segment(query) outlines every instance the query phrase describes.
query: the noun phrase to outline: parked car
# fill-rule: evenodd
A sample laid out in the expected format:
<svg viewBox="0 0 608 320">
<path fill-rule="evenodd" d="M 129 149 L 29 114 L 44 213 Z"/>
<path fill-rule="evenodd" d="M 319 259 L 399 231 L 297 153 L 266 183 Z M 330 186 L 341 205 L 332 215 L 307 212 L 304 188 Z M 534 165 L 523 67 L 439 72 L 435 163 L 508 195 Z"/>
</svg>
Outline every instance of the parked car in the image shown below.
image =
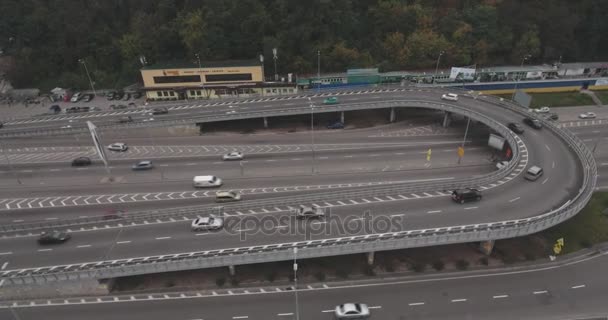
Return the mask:
<svg viewBox="0 0 608 320">
<path fill-rule="evenodd" d="M 63 243 L 70 239 L 71 235 L 65 232 L 55 231 L 49 232 L 45 232 L 43 231 L 37 240 L 39 244 L 58 244 Z"/>
<path fill-rule="evenodd" d="M 579 118 L 582 119 L 594 119 L 596 118 L 596 114 L 593 112 L 587 112 L 579 114 Z"/>
<path fill-rule="evenodd" d="M 128 105 L 128 107 L 134 108 L 138 106 L 133 102 L 130 102 Z"/>
<path fill-rule="evenodd" d="M 327 129 L 344 129 L 344 124 L 341 122 L 336 122 L 334 123 L 333 123 L 327 126 Z"/>
<path fill-rule="evenodd" d="M 326 215 L 323 209 L 318 207 L 314 207 L 303 205 L 301 205 L 296 213 L 296 217 L 300 219 L 317 218 L 322 218 Z"/>
<path fill-rule="evenodd" d="M 117 94 L 113 91 L 109 91 L 111 92 L 107 92 L 105 96 L 106 96 L 107 100 L 110 101 L 115 100 L 115 95 Z"/>
<path fill-rule="evenodd" d="M 467 189 L 462 189 L 454 190 L 452 194 L 452 200 L 454 201 L 462 204 L 466 202 L 475 201 L 480 201 L 482 197 L 482 196 L 481 192 L 477 189 L 471 188 L 465 188 Z"/>
<path fill-rule="evenodd" d="M 70 107 L 66 109 L 66 113 L 73 113 L 84 112 L 88 112 L 90 108 L 88 107 Z"/>
<path fill-rule="evenodd" d="M 168 113 L 168 109 L 164 107 L 160 107 L 152 109 L 152 114 L 155 115 L 167 114 Z"/>
<path fill-rule="evenodd" d="M 514 132 L 518 134 L 522 134 L 524 131 L 523 127 L 520 125 L 516 123 L 509 123 L 507 127 Z"/>
<path fill-rule="evenodd" d="M 121 100 L 124 96 L 125 95 L 124 92 L 115 92 L 114 95 L 114 100 Z"/>
<path fill-rule="evenodd" d="M 128 101 L 130 98 L 131 97 L 129 93 L 124 93 L 124 94 L 121 100 L 126 101 Z"/>
<path fill-rule="evenodd" d="M 234 151 L 223 155 L 222 159 L 225 161 L 236 160 L 243 160 L 244 156 L 242 152 L 236 151 Z"/>
<path fill-rule="evenodd" d="M 550 108 L 546 106 L 541 107 L 533 110 L 535 111 L 533 112 L 540 113 L 548 113 L 550 112 Z"/>
<path fill-rule="evenodd" d="M 148 170 L 153 168 L 153 166 L 152 161 L 148 160 L 142 160 L 144 161 L 139 161 L 139 162 L 132 166 L 132 170 Z"/>
<path fill-rule="evenodd" d="M 222 228 L 224 224 L 224 220 L 222 217 L 218 217 L 214 215 L 210 215 L 209 217 L 200 217 L 193 220 L 191 226 L 192 230 L 196 231 L 209 230 L 217 230 Z"/>
<path fill-rule="evenodd" d="M 441 99 L 445 100 L 454 101 L 458 101 L 458 95 L 453 93 L 446 93 L 448 94 L 443 94 L 441 97 Z"/>
<path fill-rule="evenodd" d="M 326 105 L 334 105 L 339 103 L 339 102 L 337 97 L 331 97 L 324 99 L 323 104 Z"/>
<path fill-rule="evenodd" d="M 86 94 L 85 96 L 84 94 L 83 101 L 86 102 L 90 102 L 94 97 L 94 95 L 92 94 Z"/>
<path fill-rule="evenodd" d="M 215 201 L 219 203 L 227 202 L 240 201 L 241 199 L 241 194 L 237 192 L 233 191 L 219 191 L 217 192 L 216 193 L 216 197 Z"/>
<path fill-rule="evenodd" d="M 61 107 L 58 105 L 51 105 L 49 109 L 51 111 L 56 114 L 61 112 Z"/>
<path fill-rule="evenodd" d="M 115 110 L 123 109 L 127 109 L 127 105 L 121 104 L 117 105 L 110 105 L 110 109 Z"/>
<path fill-rule="evenodd" d="M 542 128 L 542 124 L 539 120 L 532 118 L 527 117 L 523 119 L 523 121 L 524 123 L 533 128 L 538 130 Z"/>
<path fill-rule="evenodd" d="M 73 166 L 87 166 L 92 164 L 92 162 L 90 158 L 88 157 L 78 157 L 73 160 L 71 164 Z"/>
<path fill-rule="evenodd" d="M 114 143 L 106 147 L 109 149 L 107 150 L 114 151 L 123 152 L 128 150 L 128 146 L 124 143 Z"/>
<path fill-rule="evenodd" d="M 72 96 L 70 100 L 72 103 L 76 103 L 77 102 L 82 98 L 82 94 L 79 92 L 76 93 Z"/>
<path fill-rule="evenodd" d="M 347 303 L 340 305 L 336 306 L 335 311 L 335 319 L 366 319 L 370 317 L 370 312 L 368 307 L 366 304 L 358 303 Z"/>
<path fill-rule="evenodd" d="M 138 91 L 136 93 L 135 91 L 132 95 L 133 100 L 134 99 L 138 99 L 142 97 L 142 93 Z"/>
</svg>

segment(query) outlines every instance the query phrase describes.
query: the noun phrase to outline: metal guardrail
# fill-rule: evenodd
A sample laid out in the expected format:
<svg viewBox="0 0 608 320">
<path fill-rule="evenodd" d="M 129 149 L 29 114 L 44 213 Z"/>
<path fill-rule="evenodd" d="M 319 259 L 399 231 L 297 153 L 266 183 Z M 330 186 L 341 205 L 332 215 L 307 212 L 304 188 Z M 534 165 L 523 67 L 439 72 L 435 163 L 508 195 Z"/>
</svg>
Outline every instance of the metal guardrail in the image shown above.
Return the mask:
<svg viewBox="0 0 608 320">
<path fill-rule="evenodd" d="M 225 249 L 201 251 L 141 258 L 134 258 L 94 262 L 75 265 L 46 267 L 22 270 L 9 270 L 1 272 L 1 278 L 13 285 L 83 278 L 103 278 L 222 266 L 286 260 L 293 258 L 293 248 L 298 248 L 298 257 L 307 258 L 340 255 L 454 243 L 491 240 L 516 237 L 538 232 L 572 217 L 582 209 L 589 200 L 594 190 L 597 177 L 597 169 L 593 155 L 582 141 L 568 131 L 562 130 L 550 123 L 545 122 L 546 127 L 564 140 L 581 161 L 584 173 L 582 186 L 575 197 L 560 207 L 547 213 L 529 218 L 488 223 L 396 232 L 277 244 Z M 488 102 L 522 114 L 528 114 L 508 104 L 489 98 L 484 98 Z M 492 127 L 500 133 L 505 126 Z M 515 165 L 513 160 L 510 166 Z"/>
</svg>

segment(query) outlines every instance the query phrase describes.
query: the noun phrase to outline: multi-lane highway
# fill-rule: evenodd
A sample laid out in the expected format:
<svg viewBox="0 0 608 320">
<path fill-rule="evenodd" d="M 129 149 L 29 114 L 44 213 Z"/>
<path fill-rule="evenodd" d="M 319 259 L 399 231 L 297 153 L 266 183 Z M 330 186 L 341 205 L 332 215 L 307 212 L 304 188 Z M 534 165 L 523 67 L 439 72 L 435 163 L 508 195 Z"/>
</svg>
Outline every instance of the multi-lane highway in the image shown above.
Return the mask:
<svg viewBox="0 0 608 320">
<path fill-rule="evenodd" d="M 441 186 L 464 179 L 484 177 L 497 170 L 491 158 L 492 152 L 486 145 L 488 131 L 474 122 L 466 140 L 464 159 L 459 164 L 456 151 L 463 141 L 464 129 L 462 120 L 450 130 L 422 126 L 417 130 L 396 124 L 380 128 L 315 132 L 313 147 L 311 131 L 266 135 L 212 135 L 179 139 L 148 136 L 131 138 L 119 132 L 104 132 L 102 137 L 106 145 L 117 140 L 130 145 L 128 152 L 110 154 L 110 164 L 114 181 L 109 180 L 85 135 L 7 140 L 3 142 L 4 165 L 1 170 L 0 223 L 7 225 L 46 224 L 99 217 L 99 223 L 70 227 L 73 239 L 60 246 L 40 248 L 35 241 L 40 228 L 25 232 L 7 232 L 0 241 L 0 262 L 6 262 L 4 275 L 19 275 L 22 271 L 62 265 L 77 265 L 100 261 L 149 257 L 251 246 L 263 247 L 306 240 L 320 240 L 370 234 L 370 230 L 356 229 L 346 234 L 329 219 L 311 222 L 292 220 L 298 197 L 306 197 L 306 203 L 326 209 L 334 217 L 353 220 L 389 218 L 395 221 L 390 230 L 371 231 L 377 233 L 488 224 L 506 220 L 522 220 L 541 215 L 569 203 L 583 186 L 584 167 L 562 138 L 547 129 L 536 131 L 530 128 L 518 138 L 518 161 L 504 177 L 475 186 L 483 191 L 483 200 L 462 205 L 450 201 L 451 190 Z M 239 204 L 225 204 L 222 210 L 229 228 L 216 232 L 191 232 L 189 225 L 196 212 L 176 212 L 162 217 L 127 221 L 102 219 L 109 212 L 119 209 L 135 216 L 148 210 L 187 206 L 214 207 L 214 191 L 192 189 L 192 176 L 205 174 L 217 175 L 226 182 L 222 188 L 242 192 L 244 200 Z M 272 112 L 309 105 L 305 96 L 282 99 L 174 107 L 167 118 L 193 118 L 259 111 Z M 234 315 L 208 306 L 209 313 L 194 316 L 195 300 L 171 301 L 171 309 L 180 308 L 185 318 L 220 319 L 234 317 L 268 318 L 288 311 L 279 310 L 286 294 L 275 294 L 269 302 L 265 295 L 216 299 L 245 299 L 259 307 L 241 310 L 248 314 Z M 405 302 L 418 303 L 421 299 L 390 299 L 396 290 L 403 291 L 412 284 L 399 284 L 376 290 L 378 299 L 368 299 L 372 288 L 359 288 L 351 294 L 379 308 L 373 312 L 386 312 L 386 319 L 403 314 L 428 318 L 446 317 L 431 310 L 399 309 Z M 422 102 L 431 106 L 444 104 L 436 91 L 407 90 L 403 91 L 367 92 L 340 95 L 341 103 L 361 104 L 385 101 Z M 566 122 L 561 126 L 569 128 L 594 151 L 599 167 L 599 187 L 605 186 L 608 154 L 605 148 L 605 128 L 593 122 Z M 11 131 L 54 128 L 65 125 L 78 126 L 84 120 L 112 123 L 119 114 L 108 113 L 97 115 L 54 116 L 40 119 L 7 122 L 5 127 Z M 523 114 L 476 99 L 463 97 L 457 104 L 501 123 L 520 122 Z M 341 294 L 336 289 L 319 292 L 302 292 L 302 299 L 310 304 L 304 314 L 309 318 L 328 316 L 323 313 Z M 544 167 L 545 175 L 534 183 L 523 180 L 523 171 L 532 164 Z M 69 162 L 77 156 L 91 156 L 95 162 L 90 168 L 70 168 Z M 220 155 L 233 150 L 245 151 L 246 159 L 241 162 L 223 162 Z M 153 160 L 156 167 L 151 171 L 135 172 L 129 170 L 136 160 Z M 438 187 L 419 191 L 406 188 L 409 183 L 435 183 Z M 320 231 L 309 234 L 282 232 L 303 225 Z M 452 304 L 461 318 L 471 315 L 471 309 Z M 468 288 L 470 294 L 463 301 L 482 299 L 482 292 Z M 264 226 L 253 218 L 269 218 L 276 223 Z M 317 109 L 333 107 L 320 105 L 323 98 L 312 96 Z M 19 311 L 18 316 L 27 320 L 29 310 Z M 424 307 L 430 296 L 412 307 Z M 411 291 L 431 294 L 430 288 Z M 59 317 L 63 311 L 62 307 L 54 309 Z M 104 309 L 104 304 L 90 307 Z"/>
</svg>

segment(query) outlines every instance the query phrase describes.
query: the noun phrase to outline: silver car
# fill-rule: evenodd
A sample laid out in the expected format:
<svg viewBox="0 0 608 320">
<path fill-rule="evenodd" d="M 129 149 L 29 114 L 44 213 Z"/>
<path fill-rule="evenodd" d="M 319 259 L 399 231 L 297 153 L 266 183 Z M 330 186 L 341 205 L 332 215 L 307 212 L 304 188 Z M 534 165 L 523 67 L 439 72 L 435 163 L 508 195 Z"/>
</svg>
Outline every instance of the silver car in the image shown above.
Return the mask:
<svg viewBox="0 0 608 320">
<path fill-rule="evenodd" d="M 242 152 L 236 151 L 234 151 L 223 155 L 223 159 L 224 161 L 233 160 L 243 160 L 244 156 Z"/>
<path fill-rule="evenodd" d="M 192 230 L 196 231 L 207 230 L 217 230 L 222 228 L 224 224 L 224 220 L 222 217 L 218 217 L 214 215 L 210 215 L 209 217 L 201 217 L 194 219 L 191 225 Z"/>
<path fill-rule="evenodd" d="M 304 205 L 300 205 L 300 206 L 296 214 L 296 217 L 300 219 L 318 218 L 322 218 L 326 215 L 322 208 L 317 207 L 313 207 Z"/>
<path fill-rule="evenodd" d="M 366 319 L 370 317 L 370 312 L 366 304 L 358 303 L 347 303 L 340 305 L 336 306 L 335 311 L 335 315 L 336 319 Z"/>
<path fill-rule="evenodd" d="M 109 149 L 107 150 L 114 151 L 123 152 L 128 150 L 128 146 L 124 143 L 114 143 L 106 147 Z"/>
<path fill-rule="evenodd" d="M 148 170 L 153 168 L 153 166 L 152 161 L 148 160 L 143 160 L 145 161 L 140 161 L 134 165 L 132 166 L 132 170 Z"/>
</svg>

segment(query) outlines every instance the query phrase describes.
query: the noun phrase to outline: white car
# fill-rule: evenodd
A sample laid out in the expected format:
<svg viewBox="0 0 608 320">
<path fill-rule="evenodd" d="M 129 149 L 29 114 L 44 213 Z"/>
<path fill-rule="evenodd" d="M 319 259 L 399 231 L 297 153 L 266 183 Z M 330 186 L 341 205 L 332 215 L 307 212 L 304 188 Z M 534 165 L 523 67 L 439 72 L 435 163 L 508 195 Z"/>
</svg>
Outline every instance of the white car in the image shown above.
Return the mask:
<svg viewBox="0 0 608 320">
<path fill-rule="evenodd" d="M 594 119 L 596 118 L 596 114 L 593 112 L 584 112 L 586 113 L 579 114 L 579 118 L 582 119 Z"/>
<path fill-rule="evenodd" d="M 496 162 L 496 166 L 499 171 L 501 169 L 508 166 L 509 165 L 509 161 L 501 161 L 497 163 Z"/>
<path fill-rule="evenodd" d="M 109 149 L 107 150 L 114 151 L 123 152 L 128 150 L 128 146 L 124 143 L 114 143 L 106 147 Z"/>
<path fill-rule="evenodd" d="M 550 112 L 550 108 L 546 106 L 542 107 L 541 107 L 537 109 L 534 109 L 534 112 L 539 113 L 548 113 Z"/>
<path fill-rule="evenodd" d="M 441 99 L 445 100 L 454 101 L 458 101 L 458 95 L 453 93 L 447 93 L 442 95 Z"/>
<path fill-rule="evenodd" d="M 80 92 L 75 93 L 71 98 L 70 101 L 73 103 L 77 102 L 81 99 L 82 95 Z"/>
<path fill-rule="evenodd" d="M 222 159 L 225 161 L 234 160 L 243 160 L 244 156 L 242 152 L 234 151 L 223 155 Z"/>
<path fill-rule="evenodd" d="M 224 219 L 220 217 L 213 215 L 208 216 L 210 217 L 200 217 L 193 220 L 191 226 L 193 231 L 210 230 L 217 230 L 222 228 L 224 224 Z"/>
<path fill-rule="evenodd" d="M 335 315 L 336 319 L 364 319 L 369 318 L 370 314 L 369 308 L 366 304 L 358 303 L 346 303 L 341 305 L 336 306 L 335 311 Z"/>
</svg>

